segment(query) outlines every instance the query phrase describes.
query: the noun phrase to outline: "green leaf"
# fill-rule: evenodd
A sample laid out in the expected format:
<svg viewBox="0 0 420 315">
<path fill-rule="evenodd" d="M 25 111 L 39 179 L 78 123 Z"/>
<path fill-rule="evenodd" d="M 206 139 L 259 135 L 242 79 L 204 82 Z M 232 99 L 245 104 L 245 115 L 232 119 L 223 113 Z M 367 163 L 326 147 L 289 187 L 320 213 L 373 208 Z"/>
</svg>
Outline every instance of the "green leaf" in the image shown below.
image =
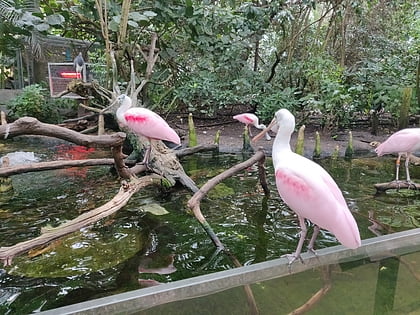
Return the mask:
<svg viewBox="0 0 420 315">
<path fill-rule="evenodd" d="M 131 26 L 136 28 L 137 27 L 139 26 L 137 22 L 130 20 L 128 20 L 127 24 Z"/>
<path fill-rule="evenodd" d="M 192 17 L 193 15 L 193 10 L 194 12 L 193 7 L 192 0 L 186 0 L 185 16 L 186 15 L 188 17 Z"/>
<path fill-rule="evenodd" d="M 46 20 L 49 25 L 58 25 L 62 24 L 65 20 L 63 16 L 60 14 L 52 14 L 54 15 L 47 16 Z"/>
<path fill-rule="evenodd" d="M 50 25 L 46 23 L 43 23 L 35 25 L 35 28 L 39 31 L 41 32 L 46 31 L 48 30 L 50 26 L 48 26 Z"/>
<path fill-rule="evenodd" d="M 147 20 L 147 17 L 144 15 L 138 12 L 133 12 L 129 13 L 129 18 L 135 21 Z"/>
<path fill-rule="evenodd" d="M 147 17 L 152 18 L 158 15 L 155 13 L 155 12 L 147 10 L 148 11 L 144 11 L 143 14 L 143 15 Z"/>
</svg>

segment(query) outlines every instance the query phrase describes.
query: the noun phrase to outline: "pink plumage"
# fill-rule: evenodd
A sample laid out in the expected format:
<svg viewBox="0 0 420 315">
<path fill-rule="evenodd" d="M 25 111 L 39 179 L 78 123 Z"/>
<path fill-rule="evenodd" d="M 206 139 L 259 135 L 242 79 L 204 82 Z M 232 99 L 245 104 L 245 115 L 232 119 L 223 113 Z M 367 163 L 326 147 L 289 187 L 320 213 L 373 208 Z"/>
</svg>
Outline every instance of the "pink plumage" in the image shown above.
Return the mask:
<svg viewBox="0 0 420 315">
<path fill-rule="evenodd" d="M 124 94 L 122 94 L 117 99 L 121 104 L 116 113 L 117 118 L 120 124 L 127 127 L 135 133 L 148 139 L 163 140 L 169 141 L 178 144 L 182 143 L 176 132 L 172 129 L 162 117 L 148 109 L 140 107 L 132 107 L 132 103 L 131 98 Z"/>
<path fill-rule="evenodd" d="M 132 102 L 131 98 L 124 94 L 121 94 L 116 100 L 122 105 L 117 109 L 116 114 L 120 126 L 129 128 L 133 132 L 141 136 L 146 137 L 149 141 L 153 140 L 164 140 L 179 144 L 182 142 L 176 132 L 172 129 L 162 117 L 152 111 L 145 108 L 137 107 L 132 108 Z M 147 167 L 150 156 L 151 146 L 150 144 L 145 154 L 143 162 Z"/>
<path fill-rule="evenodd" d="M 301 236 L 296 251 L 290 255 L 286 255 L 289 259 L 290 263 L 299 258 L 306 235 L 307 230 L 304 219 L 308 219 L 317 226 L 307 248 L 312 251 L 314 243 L 320 228 L 326 229 L 333 233 L 344 246 L 354 249 L 362 245 L 357 224 L 347 205 L 341 191 L 331 176 L 318 164 L 304 157 L 293 152 L 290 147 L 290 139 L 295 127 L 295 118 L 287 109 L 282 109 L 277 112 L 271 124 L 252 140 L 255 141 L 262 137 L 265 132 L 277 124 L 279 129 L 273 144 L 272 157 L 275 170 L 276 185 L 280 196 L 287 205 L 297 214 L 301 231 Z"/>
<path fill-rule="evenodd" d="M 126 111 L 123 115 L 127 125 L 133 132 L 149 139 L 166 140 L 178 144 L 182 143 L 180 139 L 176 132 L 169 126 L 165 120 L 155 113 L 145 108 L 135 107 L 137 108 L 132 108 Z"/>
<path fill-rule="evenodd" d="M 250 125 L 251 127 L 251 125 L 258 129 L 264 129 L 267 127 L 263 124 L 259 124 L 259 120 L 257 116 L 251 113 L 242 113 L 244 114 L 240 114 L 233 116 L 233 119 L 238 120 L 238 121 L 243 123 L 247 126 L 248 130 L 250 136 L 252 136 Z M 267 141 L 271 140 L 271 138 L 267 132 L 265 135 Z"/>
<path fill-rule="evenodd" d="M 259 120 L 257 116 L 253 114 L 249 113 L 242 113 L 244 114 L 240 114 L 233 116 L 233 119 L 237 120 L 247 125 L 250 124 L 256 126 L 259 124 Z"/>
<path fill-rule="evenodd" d="M 376 153 L 380 156 L 391 153 L 412 153 L 420 149 L 420 128 L 406 128 L 408 129 L 403 129 L 393 134 L 385 141 L 376 148 Z"/>
<path fill-rule="evenodd" d="M 396 161 L 396 173 L 395 180 L 398 181 L 399 179 L 399 169 L 401 156 L 405 154 L 406 156 L 405 164 L 406 174 L 406 179 L 408 183 L 412 183 L 411 182 L 409 171 L 409 166 L 410 154 L 420 149 L 420 128 L 406 128 L 408 129 L 403 129 L 391 135 L 388 139 L 378 146 L 375 150 L 378 156 L 391 153 L 397 153 L 398 157 Z"/>
<path fill-rule="evenodd" d="M 275 165 L 276 186 L 283 201 L 294 211 L 300 216 L 309 220 L 320 227 L 329 231 L 334 234 L 340 243 L 349 248 L 353 249 L 359 247 L 361 242 L 357 225 L 338 186 L 329 174 L 319 165 L 297 154 L 293 156 L 293 163 Z"/>
</svg>

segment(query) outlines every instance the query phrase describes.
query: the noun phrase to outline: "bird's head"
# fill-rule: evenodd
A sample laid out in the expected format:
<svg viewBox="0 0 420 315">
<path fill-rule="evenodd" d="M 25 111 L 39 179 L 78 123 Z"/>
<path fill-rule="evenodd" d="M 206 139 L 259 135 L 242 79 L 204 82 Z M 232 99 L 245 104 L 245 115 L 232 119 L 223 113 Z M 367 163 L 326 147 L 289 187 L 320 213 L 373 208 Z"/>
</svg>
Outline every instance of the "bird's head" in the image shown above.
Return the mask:
<svg viewBox="0 0 420 315">
<path fill-rule="evenodd" d="M 255 142 L 262 138 L 269 130 L 273 131 L 277 133 L 279 129 L 280 126 L 284 127 L 283 126 L 293 130 L 295 126 L 295 118 L 293 114 L 288 110 L 283 108 L 284 109 L 281 109 L 276 112 L 274 117 L 270 124 L 262 131 L 252 139 L 252 142 Z"/>
<path fill-rule="evenodd" d="M 120 104 L 122 104 L 127 96 L 126 94 L 122 94 L 117 97 L 117 102 Z"/>
</svg>

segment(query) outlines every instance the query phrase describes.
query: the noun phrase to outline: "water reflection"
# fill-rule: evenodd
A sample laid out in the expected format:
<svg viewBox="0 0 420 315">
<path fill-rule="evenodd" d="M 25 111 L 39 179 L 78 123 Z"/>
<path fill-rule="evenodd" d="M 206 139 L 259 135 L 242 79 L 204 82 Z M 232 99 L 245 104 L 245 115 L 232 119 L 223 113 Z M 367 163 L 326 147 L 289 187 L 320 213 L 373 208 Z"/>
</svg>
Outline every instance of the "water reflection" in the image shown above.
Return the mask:
<svg viewBox="0 0 420 315">
<path fill-rule="evenodd" d="M 191 196 L 190 192 L 182 190 L 163 196 L 151 187 L 135 195 L 126 207 L 110 217 L 50 245 L 47 250 L 16 258 L 13 266 L 0 276 L 0 313 L 29 313 L 40 308 L 47 309 L 157 284 L 170 282 L 233 268 L 233 262 L 223 254 L 210 261 L 215 248 L 198 222 L 187 210 L 186 202 Z M 244 266 L 275 259 L 294 250 L 300 236 L 295 216 L 283 203 L 277 194 L 270 159 L 267 167 L 271 196 L 267 199 L 259 188 L 256 168 L 250 168 L 220 184 L 201 204 L 201 210 L 221 240 Z M 0 195 L 0 246 L 9 246 L 39 235 L 41 228 L 55 226 L 107 201 L 115 195 L 119 187 L 119 181 L 110 175 L 108 167 L 81 168 L 82 176 L 74 176 L 61 171 L 50 171 L 12 176 L 14 190 Z M 372 184 L 393 179 L 393 159 L 320 160 L 321 164 L 330 171 L 342 190 L 353 211 L 361 232 L 362 239 L 414 228 L 419 225 L 420 196 L 414 192 L 392 192 L 376 196 Z M 207 180 L 248 157 L 230 154 L 222 155 L 204 154 L 186 158 L 182 164 L 200 187 Z M 295 278 L 296 286 L 285 280 L 275 286 L 284 285 L 300 293 L 302 284 L 321 279 L 321 275 L 309 273 Z M 339 244 L 330 233 L 322 231 L 316 244 L 318 249 Z M 140 211 L 145 206 L 155 202 L 170 213 L 158 216 Z M 63 148 L 61 143 L 40 153 L 45 160 L 54 158 Z M 271 285 L 267 282 L 256 291 L 262 294 Z M 351 271 L 352 286 L 360 275 Z M 412 170 L 413 179 L 420 178 L 419 170 Z M 394 263 L 379 268 L 397 268 Z M 84 155 L 93 153 L 75 151 Z M 65 147 L 68 152 L 73 152 L 72 148 Z M 389 279 L 387 286 L 395 280 Z M 345 272 L 340 277 L 347 277 Z"/>
</svg>

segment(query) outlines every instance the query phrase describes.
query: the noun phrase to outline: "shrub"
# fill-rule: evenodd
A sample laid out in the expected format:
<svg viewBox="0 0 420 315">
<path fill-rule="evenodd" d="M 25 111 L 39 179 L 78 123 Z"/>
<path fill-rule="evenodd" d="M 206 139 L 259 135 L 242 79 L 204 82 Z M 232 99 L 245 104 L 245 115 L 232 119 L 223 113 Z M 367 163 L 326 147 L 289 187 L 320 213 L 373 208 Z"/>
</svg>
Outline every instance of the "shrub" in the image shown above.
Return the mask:
<svg viewBox="0 0 420 315">
<path fill-rule="evenodd" d="M 47 123 L 58 123 L 62 118 L 59 111 L 64 108 L 68 108 L 74 104 L 73 100 L 63 99 L 53 99 L 49 97 L 47 90 L 38 84 L 36 84 L 25 87 L 22 91 L 23 92 L 8 103 L 9 115 L 14 119 L 26 116 L 30 116 Z"/>
</svg>

